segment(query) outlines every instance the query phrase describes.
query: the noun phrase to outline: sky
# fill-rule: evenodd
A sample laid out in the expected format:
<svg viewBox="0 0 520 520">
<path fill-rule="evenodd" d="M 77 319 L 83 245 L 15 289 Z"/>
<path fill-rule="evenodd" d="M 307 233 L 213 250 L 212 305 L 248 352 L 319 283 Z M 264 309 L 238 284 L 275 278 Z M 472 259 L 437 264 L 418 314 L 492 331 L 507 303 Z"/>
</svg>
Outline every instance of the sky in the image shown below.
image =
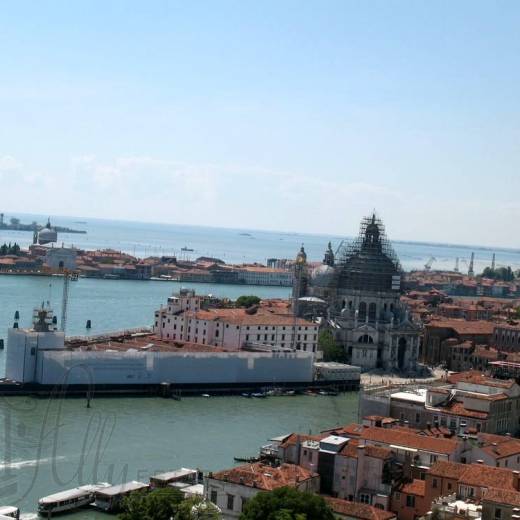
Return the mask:
<svg viewBox="0 0 520 520">
<path fill-rule="evenodd" d="M 518 228 L 520 212 L 520 1 L 407 1 L 291 0 L 97 1 L 4 1 L 0 8 L 0 183 L 3 213 L 18 212 L 346 235 L 356 234 L 361 217 L 376 209 L 393 239 L 520 247 Z"/>
</svg>

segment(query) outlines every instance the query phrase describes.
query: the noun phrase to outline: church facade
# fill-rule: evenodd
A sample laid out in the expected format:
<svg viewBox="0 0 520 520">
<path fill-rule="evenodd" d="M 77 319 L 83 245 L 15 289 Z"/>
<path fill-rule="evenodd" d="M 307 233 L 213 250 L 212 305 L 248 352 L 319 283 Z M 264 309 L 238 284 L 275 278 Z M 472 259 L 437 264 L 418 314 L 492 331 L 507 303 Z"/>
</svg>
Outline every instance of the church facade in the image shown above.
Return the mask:
<svg viewBox="0 0 520 520">
<path fill-rule="evenodd" d="M 386 236 L 383 224 L 374 214 L 362 220 L 359 236 L 352 242 L 342 243 L 335 254 L 329 244 L 321 265 L 310 270 L 303 246 L 296 259 L 293 292 L 295 311 L 299 316 L 312 317 L 321 316 L 335 336 L 336 342 L 344 348 L 348 362 L 365 370 L 379 368 L 385 371 L 414 372 L 417 368 L 421 327 L 411 319 L 406 307 L 400 300 L 402 289 L 402 271 L 399 261 Z"/>
</svg>

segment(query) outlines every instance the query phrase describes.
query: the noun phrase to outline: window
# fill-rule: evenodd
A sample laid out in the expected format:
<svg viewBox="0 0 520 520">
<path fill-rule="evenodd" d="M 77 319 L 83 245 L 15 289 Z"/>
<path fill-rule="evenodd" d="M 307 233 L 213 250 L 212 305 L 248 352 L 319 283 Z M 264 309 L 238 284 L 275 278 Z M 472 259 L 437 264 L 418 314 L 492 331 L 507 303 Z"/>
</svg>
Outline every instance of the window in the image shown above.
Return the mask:
<svg viewBox="0 0 520 520">
<path fill-rule="evenodd" d="M 407 495 L 406 498 L 406 506 L 414 508 L 415 506 L 415 496 L 413 495 Z"/>
<path fill-rule="evenodd" d="M 453 490 L 452 489 L 452 484 L 448 482 L 447 485 L 448 492 L 449 491 Z"/>
<path fill-rule="evenodd" d="M 438 485 L 437 479 L 433 479 L 432 487 L 435 489 L 439 486 Z"/>
<path fill-rule="evenodd" d="M 217 504 L 217 491 L 213 489 L 212 489 L 210 493 L 210 500 L 213 504 Z"/>
<path fill-rule="evenodd" d="M 242 497 L 241 500 L 241 508 L 242 512 L 243 512 L 246 505 L 247 505 L 248 499 L 249 498 Z"/>
<path fill-rule="evenodd" d="M 496 509 L 495 507 L 494 518 L 497 519 L 497 520 L 502 518 L 501 511 L 501 509 L 497 507 Z"/>
<path fill-rule="evenodd" d="M 234 508 L 234 495 L 228 494 L 227 497 L 227 509 L 229 510 L 233 510 Z"/>
</svg>

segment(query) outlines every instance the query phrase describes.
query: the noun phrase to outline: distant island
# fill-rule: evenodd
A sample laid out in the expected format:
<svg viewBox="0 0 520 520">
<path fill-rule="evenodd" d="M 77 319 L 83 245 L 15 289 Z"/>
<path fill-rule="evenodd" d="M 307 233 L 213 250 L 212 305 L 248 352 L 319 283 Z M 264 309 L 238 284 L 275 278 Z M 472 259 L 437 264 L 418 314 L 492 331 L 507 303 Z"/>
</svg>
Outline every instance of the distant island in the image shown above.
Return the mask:
<svg viewBox="0 0 520 520">
<path fill-rule="evenodd" d="M 0 230 L 11 230 L 18 231 L 37 232 L 41 230 L 47 226 L 39 224 L 35 221 L 29 224 L 20 223 L 20 219 L 13 217 L 9 219 L 9 223 L 4 221 L 4 214 L 0 212 Z M 59 233 L 66 233 L 85 234 L 88 232 L 85 230 L 78 230 L 66 227 L 60 226 L 53 226 L 54 230 Z"/>
</svg>

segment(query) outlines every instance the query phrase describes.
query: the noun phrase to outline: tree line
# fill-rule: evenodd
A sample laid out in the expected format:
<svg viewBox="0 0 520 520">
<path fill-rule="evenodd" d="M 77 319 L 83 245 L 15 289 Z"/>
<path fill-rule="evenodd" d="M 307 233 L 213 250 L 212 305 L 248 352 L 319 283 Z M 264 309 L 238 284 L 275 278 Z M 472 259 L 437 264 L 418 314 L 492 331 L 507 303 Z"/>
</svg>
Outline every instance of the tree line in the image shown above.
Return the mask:
<svg viewBox="0 0 520 520">
<path fill-rule="evenodd" d="M 1 246 L 0 247 L 0 256 L 10 255 L 14 255 L 18 256 L 20 254 L 21 250 L 20 246 L 15 242 L 14 244 L 9 243 L 9 244 L 5 243 Z"/>
</svg>

